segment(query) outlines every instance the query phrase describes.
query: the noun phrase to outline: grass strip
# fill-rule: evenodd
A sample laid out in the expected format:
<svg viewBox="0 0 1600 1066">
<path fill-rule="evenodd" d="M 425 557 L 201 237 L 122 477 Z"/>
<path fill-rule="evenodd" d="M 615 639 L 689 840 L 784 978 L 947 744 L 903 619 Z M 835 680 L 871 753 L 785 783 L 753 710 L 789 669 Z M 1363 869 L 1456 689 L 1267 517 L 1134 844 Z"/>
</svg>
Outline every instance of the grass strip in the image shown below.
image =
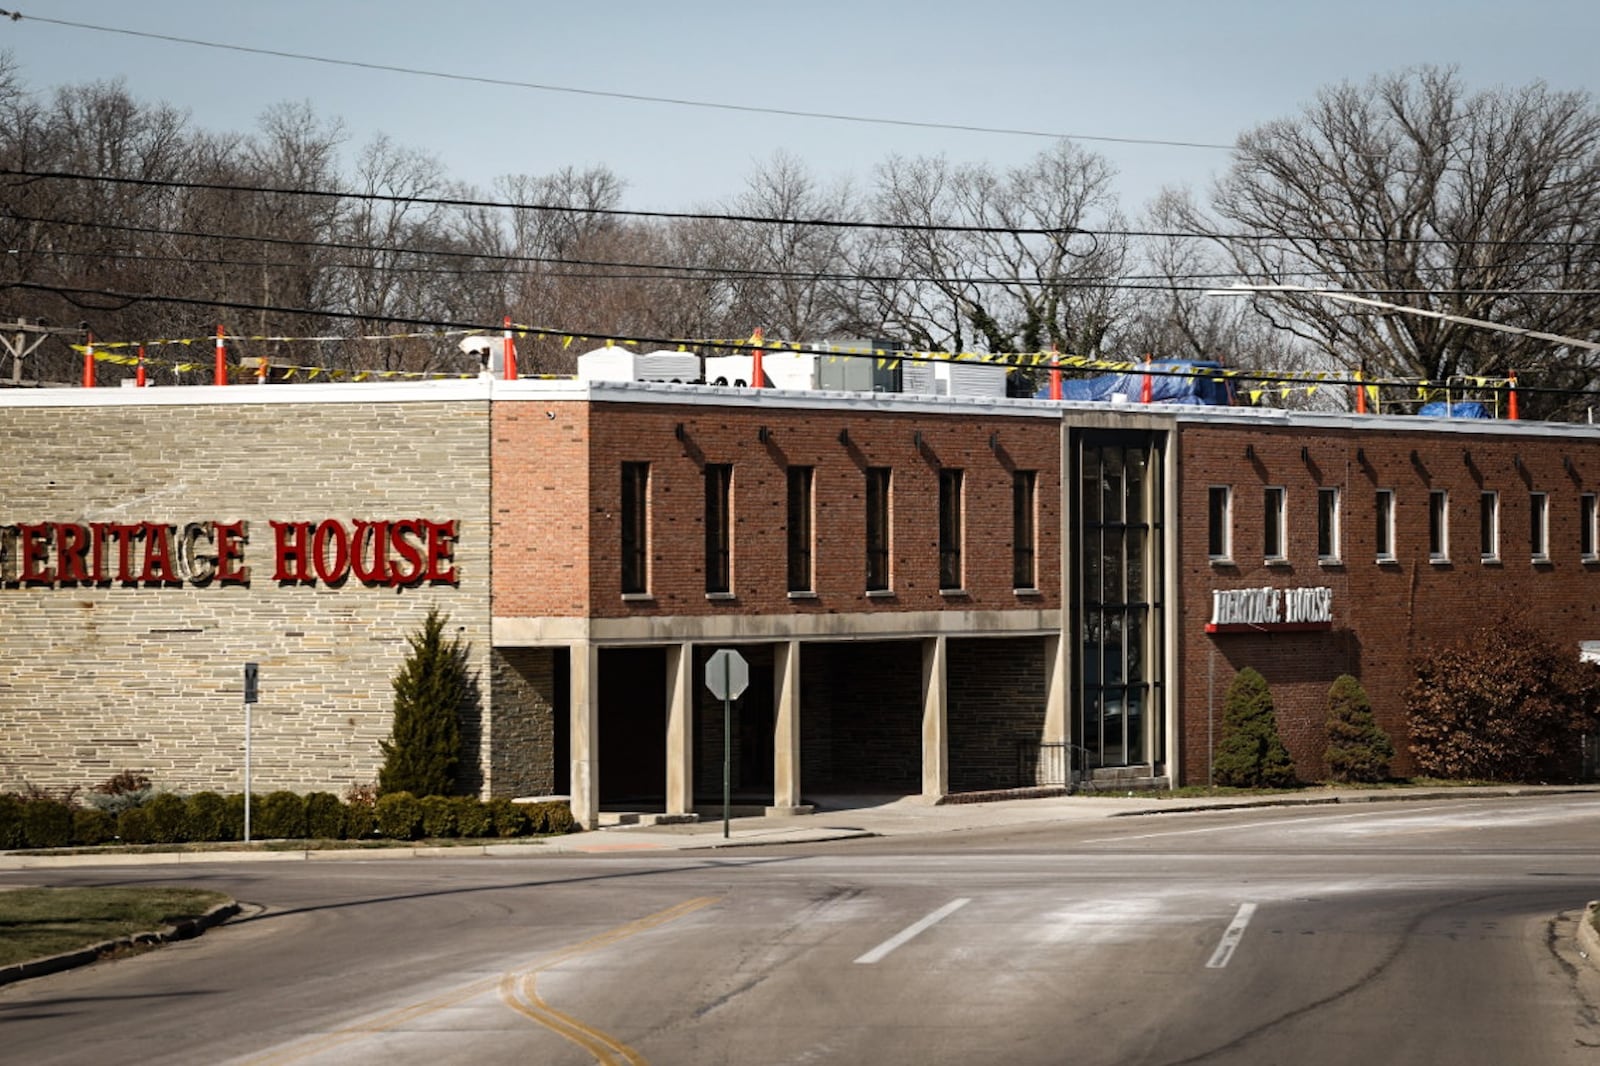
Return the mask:
<svg viewBox="0 0 1600 1066">
<path fill-rule="evenodd" d="M 190 889 L 155 887 L 81 888 L 50 888 L 31 887 L 0 891 L 0 967 L 87 948 L 96 944 L 139 933 L 157 931 L 183 920 L 198 917 L 229 897 L 221 893 Z"/>
</svg>

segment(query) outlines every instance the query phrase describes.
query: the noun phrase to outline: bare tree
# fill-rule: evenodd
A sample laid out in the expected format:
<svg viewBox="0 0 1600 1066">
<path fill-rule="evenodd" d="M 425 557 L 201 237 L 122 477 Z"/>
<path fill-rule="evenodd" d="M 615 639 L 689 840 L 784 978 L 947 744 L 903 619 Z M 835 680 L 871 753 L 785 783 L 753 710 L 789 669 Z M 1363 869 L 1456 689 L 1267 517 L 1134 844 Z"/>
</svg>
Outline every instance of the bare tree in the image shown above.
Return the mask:
<svg viewBox="0 0 1600 1066">
<path fill-rule="evenodd" d="M 1261 126 L 1240 138 L 1235 163 L 1214 191 L 1213 206 L 1221 226 L 1190 214 L 1191 224 L 1215 235 L 1240 270 L 1259 280 L 1344 289 L 1412 307 L 1587 340 L 1600 338 L 1589 291 L 1600 286 L 1600 247 L 1593 222 L 1600 207 L 1600 115 L 1588 93 L 1554 91 L 1543 84 L 1469 94 L 1451 70 L 1425 68 L 1325 90 L 1301 115 Z M 1560 387 L 1585 387 L 1595 376 L 1591 354 L 1459 323 L 1406 314 L 1371 313 L 1320 298 L 1257 300 L 1257 310 L 1275 325 L 1309 341 L 1345 368 L 1440 382 L 1455 375 L 1503 375 L 1516 368 L 1526 381 Z M 1533 409 L 1554 415 L 1577 405 L 1545 397 Z"/>
</svg>

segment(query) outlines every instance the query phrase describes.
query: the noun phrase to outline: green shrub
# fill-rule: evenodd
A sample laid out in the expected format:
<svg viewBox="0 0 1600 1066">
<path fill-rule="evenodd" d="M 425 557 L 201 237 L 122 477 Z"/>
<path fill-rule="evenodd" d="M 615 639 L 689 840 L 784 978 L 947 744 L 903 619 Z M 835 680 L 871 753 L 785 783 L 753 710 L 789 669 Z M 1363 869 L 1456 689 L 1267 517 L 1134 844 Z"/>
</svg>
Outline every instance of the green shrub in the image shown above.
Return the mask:
<svg viewBox="0 0 1600 1066">
<path fill-rule="evenodd" d="M 399 840 L 415 840 L 420 835 L 422 827 L 422 815 L 420 803 L 410 792 L 400 791 L 385 794 L 379 797 L 374 808 L 377 832 L 385 838 Z"/>
<path fill-rule="evenodd" d="M 294 792 L 286 790 L 276 790 L 261 798 L 258 810 L 252 815 L 253 833 L 263 838 L 282 839 L 303 839 L 306 835 L 306 809 L 304 797 Z"/>
<path fill-rule="evenodd" d="M 1575 645 L 1554 641 L 1519 618 L 1507 618 L 1424 654 L 1416 665 L 1416 679 L 1407 694 L 1412 754 L 1421 773 L 1443 778 L 1471 778 L 1510 781 L 1554 781 L 1575 779 L 1581 772 L 1581 737 L 1600 728 L 1600 668 L 1580 661 Z"/>
<path fill-rule="evenodd" d="M 183 798 L 173 793 L 162 792 L 152 796 L 143 808 L 149 817 L 151 843 L 179 843 L 190 839 L 188 832 L 187 804 Z"/>
<path fill-rule="evenodd" d="M 345 806 L 336 795 L 326 792 L 313 792 L 305 796 L 305 818 L 307 835 L 314 839 L 338 840 L 343 837 L 345 830 Z"/>
<path fill-rule="evenodd" d="M 419 803 L 421 814 L 423 836 L 431 838 L 445 838 L 457 836 L 458 831 L 456 820 L 456 804 L 453 798 L 437 795 L 422 797 Z"/>
<path fill-rule="evenodd" d="M 407 637 L 411 649 L 403 666 L 392 680 L 394 714 L 390 739 L 380 742 L 384 760 L 379 776 L 379 793 L 409 792 L 416 796 L 447 795 L 453 791 L 455 770 L 460 758 L 461 739 L 459 716 L 472 699 L 474 683 L 468 668 L 469 652 L 457 636 L 446 642 L 443 633 L 449 617 L 431 607 L 420 631 Z"/>
<path fill-rule="evenodd" d="M 1350 675 L 1341 675 L 1332 685 L 1329 695 L 1329 712 L 1326 724 L 1328 743 L 1326 758 L 1332 779 L 1341 782 L 1375 782 L 1385 780 L 1389 775 L 1389 764 L 1396 752 L 1387 734 L 1376 723 L 1368 696 L 1359 681 Z"/>
<path fill-rule="evenodd" d="M 243 839 L 245 807 L 245 796 L 241 793 L 227 795 L 224 799 L 226 820 L 224 824 L 225 835 L 219 839 L 227 841 L 237 841 Z M 260 798 L 252 795 L 250 807 L 252 821 L 251 832 L 252 840 L 260 837 L 255 823 L 260 813 Z"/>
<path fill-rule="evenodd" d="M 1224 786 L 1254 788 L 1287 787 L 1295 783 L 1294 767 L 1278 732 L 1274 707 L 1265 679 L 1253 668 L 1247 667 L 1239 671 L 1230 685 L 1224 700 L 1223 733 L 1213 763 L 1214 782 Z"/>
<path fill-rule="evenodd" d="M 185 809 L 188 839 L 192 841 L 214 842 L 237 839 L 239 834 L 230 834 L 228 806 L 227 801 L 216 792 L 205 791 L 190 795 L 185 801 Z M 242 797 L 240 818 L 242 819 Z"/>
<path fill-rule="evenodd" d="M 67 804 L 56 799 L 41 798 L 29 800 L 23 804 L 21 812 L 22 826 L 29 848 L 46 848 L 65 847 L 71 843 L 73 825 L 72 808 Z"/>
<path fill-rule="evenodd" d="M 529 832 L 536 834 L 564 834 L 570 832 L 575 825 L 568 803 L 560 801 L 544 801 L 522 805 L 529 824 Z"/>
<path fill-rule="evenodd" d="M 147 844 L 151 842 L 152 832 L 148 812 L 142 807 L 130 807 L 123 810 L 116 816 L 117 838 L 120 842 L 128 844 Z"/>
<path fill-rule="evenodd" d="M 455 812 L 457 831 L 462 838 L 483 838 L 491 836 L 493 831 L 492 812 L 478 797 L 456 797 L 452 800 L 456 808 Z"/>
<path fill-rule="evenodd" d="M 343 812 L 344 819 L 343 832 L 344 838 L 353 840 L 368 839 L 376 835 L 377 825 L 374 805 L 357 802 L 346 802 Z"/>
<path fill-rule="evenodd" d="M 493 835 L 504 838 L 526 835 L 530 831 L 527 815 L 522 806 L 507 798 L 494 798 L 485 803 L 490 813 Z"/>
<path fill-rule="evenodd" d="M 73 809 L 73 843 L 84 846 L 94 846 L 111 842 L 116 837 L 116 819 L 106 811 L 91 807 Z"/>
<path fill-rule="evenodd" d="M 5 793 L 0 795 L 0 850 L 10 850 L 26 847 L 26 835 L 23 827 L 22 816 L 23 801 L 15 794 Z"/>
</svg>

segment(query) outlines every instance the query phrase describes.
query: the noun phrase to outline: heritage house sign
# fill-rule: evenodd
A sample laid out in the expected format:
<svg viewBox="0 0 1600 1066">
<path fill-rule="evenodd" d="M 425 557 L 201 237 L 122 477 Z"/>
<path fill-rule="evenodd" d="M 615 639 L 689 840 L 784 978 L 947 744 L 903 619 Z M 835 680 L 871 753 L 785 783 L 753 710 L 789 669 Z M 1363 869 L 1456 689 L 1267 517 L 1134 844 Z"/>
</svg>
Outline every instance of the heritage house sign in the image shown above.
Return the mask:
<svg viewBox="0 0 1600 1066">
<path fill-rule="evenodd" d="M 250 524 L 199 519 L 179 525 L 153 522 L 24 523 L 0 526 L 0 586 L 16 587 L 107 585 L 248 585 L 252 577 Z M 270 521 L 272 580 L 282 583 L 341 585 L 353 580 L 363 585 L 399 587 L 425 583 L 459 583 L 453 557 L 458 525 L 455 520 L 435 521 L 422 518 L 344 521 L 330 518 L 319 521 Z"/>
<path fill-rule="evenodd" d="M 1332 627 L 1333 590 L 1329 587 L 1282 589 L 1269 587 L 1212 591 L 1213 607 L 1210 620 L 1206 627 L 1207 633 L 1324 630 Z"/>
</svg>

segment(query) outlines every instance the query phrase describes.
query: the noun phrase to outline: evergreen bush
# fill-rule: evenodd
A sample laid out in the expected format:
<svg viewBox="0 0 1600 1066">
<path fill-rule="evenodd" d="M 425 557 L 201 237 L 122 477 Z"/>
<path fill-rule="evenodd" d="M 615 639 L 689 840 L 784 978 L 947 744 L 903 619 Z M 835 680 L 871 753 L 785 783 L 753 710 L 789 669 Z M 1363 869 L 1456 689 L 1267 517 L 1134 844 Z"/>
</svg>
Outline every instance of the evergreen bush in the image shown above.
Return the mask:
<svg viewBox="0 0 1600 1066">
<path fill-rule="evenodd" d="M 149 777 L 136 771 L 121 771 L 93 789 L 87 797 L 90 804 L 115 816 L 128 808 L 143 806 L 155 793 Z"/>
<path fill-rule="evenodd" d="M 495 798 L 485 803 L 490 813 L 493 835 L 504 838 L 526 835 L 529 831 L 529 825 L 526 813 L 521 805 L 514 803 L 510 798 Z"/>
<path fill-rule="evenodd" d="M 415 796 L 448 795 L 454 791 L 454 774 L 460 759 L 461 737 L 459 716 L 471 700 L 474 683 L 468 669 L 468 651 L 457 636 L 447 642 L 443 636 L 448 617 L 431 607 L 420 631 L 407 637 L 411 650 L 403 666 L 392 680 L 394 711 L 391 738 L 380 743 L 385 760 L 379 772 L 379 793 L 408 792 Z"/>
<path fill-rule="evenodd" d="M 307 828 L 305 799 L 300 795 L 289 790 L 276 790 L 259 799 L 258 806 L 252 813 L 252 835 L 272 839 L 301 839 L 305 837 Z"/>
<path fill-rule="evenodd" d="M 162 792 L 151 797 L 143 807 L 149 818 L 151 843 L 179 843 L 191 839 L 188 833 L 188 811 L 185 799 L 173 793 Z"/>
<path fill-rule="evenodd" d="M 243 793 L 235 793 L 224 796 L 225 810 L 224 835 L 220 839 L 227 841 L 238 841 L 243 839 L 245 804 L 245 797 Z M 260 797 L 252 796 L 250 805 L 252 822 L 251 829 L 252 840 L 260 837 L 256 824 L 260 811 Z"/>
<path fill-rule="evenodd" d="M 91 807 L 73 809 L 73 842 L 78 845 L 93 846 L 109 843 L 116 838 L 116 819 L 107 812 Z"/>
<path fill-rule="evenodd" d="M 21 811 L 22 826 L 27 848 L 51 848 L 68 846 L 72 840 L 73 822 L 72 809 L 67 803 L 51 798 L 35 798 L 24 802 Z"/>
<path fill-rule="evenodd" d="M 307 794 L 304 799 L 306 831 L 309 838 L 335 840 L 343 838 L 345 831 L 345 807 L 338 797 L 331 793 L 319 791 Z"/>
<path fill-rule="evenodd" d="M 26 847 L 26 836 L 23 826 L 22 816 L 23 800 L 14 794 L 5 793 L 0 795 L 0 850 L 10 850 Z"/>
<path fill-rule="evenodd" d="M 193 841 L 213 842 L 238 839 L 228 833 L 229 820 L 227 801 L 216 792 L 204 791 L 190 795 L 185 801 L 186 829 L 189 839 Z"/>
<path fill-rule="evenodd" d="M 411 792 L 399 791 L 384 794 L 378 798 L 374 808 L 377 832 L 387 839 L 402 840 L 413 840 L 418 838 L 422 829 L 422 810 L 418 800 Z"/>
<path fill-rule="evenodd" d="M 422 835 L 429 838 L 447 838 L 456 836 L 458 832 L 456 817 L 457 806 L 454 798 L 438 795 L 420 798 L 419 805 L 422 822 Z"/>
<path fill-rule="evenodd" d="M 368 839 L 376 835 L 377 825 L 374 805 L 360 802 L 346 802 L 343 812 L 344 819 L 343 828 L 343 835 L 345 839 L 355 840 Z"/>
<path fill-rule="evenodd" d="M 456 808 L 455 812 L 457 832 L 463 838 L 484 838 L 492 835 L 493 827 L 492 812 L 478 797 L 454 797 L 453 801 Z"/>
<path fill-rule="evenodd" d="M 1391 740 L 1376 722 L 1368 696 L 1359 681 L 1350 675 L 1342 675 L 1334 681 L 1329 694 L 1329 710 L 1326 726 L 1328 741 L 1326 759 L 1332 779 L 1341 782 L 1375 782 L 1388 779 L 1390 761 L 1396 753 Z"/>
<path fill-rule="evenodd" d="M 568 802 L 559 801 L 544 801 L 536 803 L 523 805 L 531 833 L 557 835 L 571 832 L 575 825 Z"/>
<path fill-rule="evenodd" d="M 1581 661 L 1574 643 L 1557 643 L 1519 617 L 1508 617 L 1425 653 L 1416 664 L 1416 678 L 1407 694 L 1412 754 L 1421 773 L 1439 777 L 1531 782 L 1572 780 L 1582 772 L 1581 737 L 1600 728 L 1600 667 Z"/>
<path fill-rule="evenodd" d="M 1258 671 L 1246 666 L 1236 674 L 1225 696 L 1222 737 L 1213 761 L 1213 777 L 1216 784 L 1235 787 L 1271 788 L 1292 786 L 1296 780 L 1293 764 L 1278 732 L 1274 706 L 1266 681 Z"/>
<path fill-rule="evenodd" d="M 152 835 L 149 814 L 142 806 L 127 807 L 116 815 L 116 837 L 122 844 L 150 844 Z"/>
</svg>

